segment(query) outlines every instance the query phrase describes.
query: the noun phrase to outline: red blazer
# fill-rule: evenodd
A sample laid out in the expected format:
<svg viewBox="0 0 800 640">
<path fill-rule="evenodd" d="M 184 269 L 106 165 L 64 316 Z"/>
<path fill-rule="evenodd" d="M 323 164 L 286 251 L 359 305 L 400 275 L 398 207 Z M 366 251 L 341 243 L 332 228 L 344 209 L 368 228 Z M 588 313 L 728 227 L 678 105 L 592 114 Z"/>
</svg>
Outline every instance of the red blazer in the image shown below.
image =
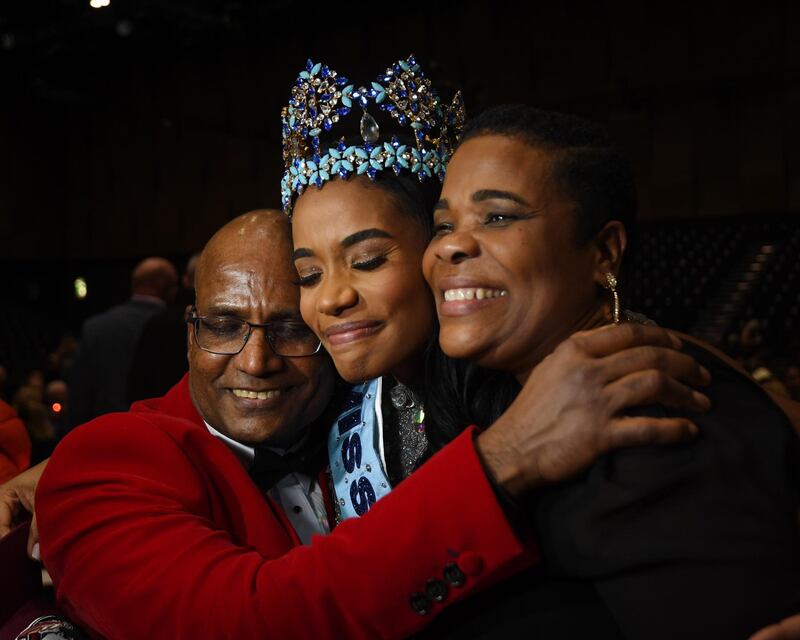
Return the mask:
<svg viewBox="0 0 800 640">
<path fill-rule="evenodd" d="M 54 580 L 58 602 L 74 620 L 96 635 L 111 638 L 359 638 L 404 637 L 419 630 L 447 604 L 452 603 L 533 562 L 535 554 L 518 540 L 503 514 L 474 449 L 472 432 L 464 433 L 369 511 L 367 517 L 345 521 L 329 536 L 317 536 L 311 546 L 302 546 L 281 510 L 262 495 L 233 453 L 207 430 L 191 402 L 186 377 L 163 398 L 135 405 L 130 412 L 105 415 L 71 432 L 57 448 L 38 487 L 36 502 L 43 560 Z"/>
<path fill-rule="evenodd" d="M 0 399 L 0 484 L 28 468 L 30 461 L 32 449 L 31 441 L 25 426 L 12 407 Z"/>
</svg>

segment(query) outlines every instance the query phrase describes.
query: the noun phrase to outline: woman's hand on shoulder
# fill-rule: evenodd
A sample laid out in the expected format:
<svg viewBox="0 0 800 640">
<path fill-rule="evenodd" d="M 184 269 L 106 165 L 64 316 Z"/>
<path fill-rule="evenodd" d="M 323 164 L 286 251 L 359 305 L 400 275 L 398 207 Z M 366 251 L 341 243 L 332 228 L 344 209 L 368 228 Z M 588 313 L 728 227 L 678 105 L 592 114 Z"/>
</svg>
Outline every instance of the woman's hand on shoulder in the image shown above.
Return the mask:
<svg viewBox="0 0 800 640">
<path fill-rule="evenodd" d="M 687 413 L 703 413 L 712 406 L 707 396 L 696 390 L 710 383 L 709 372 L 689 355 L 681 352 L 682 341 L 664 328 L 653 326 L 624 324 L 575 333 L 535 368 L 516 399 L 505 413 L 477 439 L 477 448 L 486 466 L 500 486 L 514 496 L 520 496 L 542 486 L 567 480 L 586 468 L 602 454 L 615 449 L 631 446 L 674 443 L 693 438 L 698 428 L 688 417 L 629 416 L 625 411 L 638 406 L 661 404 Z"/>
</svg>

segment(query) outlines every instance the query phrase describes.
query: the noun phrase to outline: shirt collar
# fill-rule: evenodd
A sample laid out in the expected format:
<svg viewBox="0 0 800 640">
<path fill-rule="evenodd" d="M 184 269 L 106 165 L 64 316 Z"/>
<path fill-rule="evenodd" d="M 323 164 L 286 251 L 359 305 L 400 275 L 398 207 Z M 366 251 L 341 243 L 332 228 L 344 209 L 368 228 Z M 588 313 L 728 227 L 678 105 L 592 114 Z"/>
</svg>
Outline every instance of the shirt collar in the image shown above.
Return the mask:
<svg viewBox="0 0 800 640">
<path fill-rule="evenodd" d="M 210 425 L 207 421 L 203 420 L 208 431 L 228 446 L 248 471 L 251 467 L 255 458 L 255 447 L 239 442 L 220 432 Z M 279 455 L 283 455 L 289 452 L 293 452 L 305 445 L 308 438 L 308 434 L 288 450 L 274 447 L 268 447 L 268 449 Z"/>
<path fill-rule="evenodd" d="M 211 426 L 208 422 L 204 420 L 204 424 L 210 433 L 222 441 L 236 456 L 247 470 L 252 466 L 255 456 L 255 451 L 254 447 L 237 441 L 218 431 Z"/>
</svg>

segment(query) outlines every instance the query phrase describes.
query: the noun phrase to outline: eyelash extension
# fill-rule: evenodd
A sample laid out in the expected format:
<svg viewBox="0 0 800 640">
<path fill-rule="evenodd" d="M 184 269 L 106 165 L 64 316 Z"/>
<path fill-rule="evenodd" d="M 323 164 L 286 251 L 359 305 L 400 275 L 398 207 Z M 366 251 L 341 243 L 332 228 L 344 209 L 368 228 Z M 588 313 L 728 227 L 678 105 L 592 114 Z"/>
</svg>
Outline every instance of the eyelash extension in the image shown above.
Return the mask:
<svg viewBox="0 0 800 640">
<path fill-rule="evenodd" d="M 292 283 L 298 286 L 303 287 L 309 286 L 316 283 L 319 279 L 321 273 L 315 272 L 305 276 L 301 276 L 295 279 Z"/>
<path fill-rule="evenodd" d="M 359 270 L 368 271 L 373 270 L 377 268 L 386 262 L 387 258 L 384 256 L 378 256 L 362 262 L 353 262 L 352 267 Z"/>
<path fill-rule="evenodd" d="M 492 212 L 487 214 L 484 219 L 484 223 L 490 224 L 494 222 L 500 222 L 515 221 L 521 219 L 521 215 L 513 213 L 496 212 Z M 505 220 L 493 220 L 493 218 L 498 218 L 496 217 L 501 217 Z"/>
</svg>

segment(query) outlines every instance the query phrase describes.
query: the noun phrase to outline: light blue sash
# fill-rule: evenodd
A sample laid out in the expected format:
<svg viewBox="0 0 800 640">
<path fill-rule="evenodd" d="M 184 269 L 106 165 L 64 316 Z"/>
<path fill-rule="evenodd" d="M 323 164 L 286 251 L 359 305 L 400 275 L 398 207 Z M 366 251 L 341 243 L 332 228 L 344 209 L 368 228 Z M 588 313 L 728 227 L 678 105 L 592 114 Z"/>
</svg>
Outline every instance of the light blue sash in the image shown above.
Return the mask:
<svg viewBox="0 0 800 640">
<path fill-rule="evenodd" d="M 364 515 L 377 500 L 388 494 L 391 490 L 382 459 L 382 422 L 380 410 L 381 379 L 379 378 L 355 386 L 350 390 L 342 412 L 332 426 L 328 440 L 329 459 L 337 510 L 341 519 Z"/>
</svg>

